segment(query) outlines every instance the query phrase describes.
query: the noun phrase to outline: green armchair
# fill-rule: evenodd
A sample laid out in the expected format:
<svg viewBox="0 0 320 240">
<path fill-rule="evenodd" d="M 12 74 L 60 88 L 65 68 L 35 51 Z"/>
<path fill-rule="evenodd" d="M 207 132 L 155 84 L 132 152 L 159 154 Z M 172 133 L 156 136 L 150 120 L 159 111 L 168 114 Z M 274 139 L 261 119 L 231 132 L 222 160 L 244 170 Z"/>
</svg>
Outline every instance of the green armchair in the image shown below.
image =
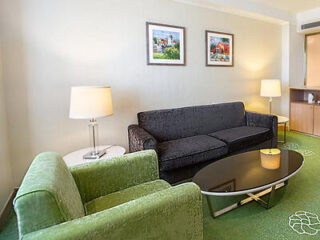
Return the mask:
<svg viewBox="0 0 320 240">
<path fill-rule="evenodd" d="M 90 163 L 68 168 L 61 157 L 54 153 L 42 153 L 33 161 L 25 177 L 14 201 L 14 206 L 17 216 L 20 240 L 83 240 L 92 239 L 96 240 L 115 239 L 176 239 L 203 239 L 202 208 L 201 194 L 198 187 L 192 183 L 187 183 L 172 187 L 166 182 L 159 179 L 157 154 L 152 150 L 148 150 L 126 155 L 119 157 Z"/>
</svg>

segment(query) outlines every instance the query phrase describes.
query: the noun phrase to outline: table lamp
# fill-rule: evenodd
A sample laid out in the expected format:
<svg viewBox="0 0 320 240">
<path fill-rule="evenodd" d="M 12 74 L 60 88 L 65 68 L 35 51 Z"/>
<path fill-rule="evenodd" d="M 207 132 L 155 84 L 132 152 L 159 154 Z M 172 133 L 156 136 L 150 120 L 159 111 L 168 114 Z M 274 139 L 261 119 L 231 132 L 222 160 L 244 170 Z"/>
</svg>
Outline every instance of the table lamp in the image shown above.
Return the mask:
<svg viewBox="0 0 320 240">
<path fill-rule="evenodd" d="M 269 97 L 269 114 L 271 114 L 272 108 L 272 98 L 275 97 L 281 97 L 281 84 L 280 80 L 274 79 L 263 79 L 262 81 L 261 79 L 261 84 L 260 95 L 263 97 Z"/>
<path fill-rule="evenodd" d="M 98 159 L 105 154 L 105 149 L 101 150 L 98 149 L 98 125 L 96 119 L 108 116 L 113 114 L 112 100 L 111 93 L 111 88 L 104 86 L 78 86 L 71 88 L 70 110 L 69 117 L 72 119 L 89 119 L 89 125 L 90 139 L 92 150 L 83 156 L 84 159 Z"/>
</svg>

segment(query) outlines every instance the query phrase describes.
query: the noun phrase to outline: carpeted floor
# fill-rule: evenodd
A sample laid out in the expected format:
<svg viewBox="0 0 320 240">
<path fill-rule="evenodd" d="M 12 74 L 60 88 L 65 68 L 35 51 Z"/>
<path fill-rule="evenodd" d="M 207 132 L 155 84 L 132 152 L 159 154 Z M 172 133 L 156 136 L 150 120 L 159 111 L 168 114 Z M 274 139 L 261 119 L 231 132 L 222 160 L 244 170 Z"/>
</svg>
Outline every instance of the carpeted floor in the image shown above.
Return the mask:
<svg viewBox="0 0 320 240">
<path fill-rule="evenodd" d="M 273 208 L 266 210 L 256 203 L 253 202 L 215 219 L 210 216 L 207 202 L 203 200 L 204 206 L 204 239 L 231 240 L 235 240 L 280 239 L 286 239 L 290 240 L 299 239 L 320 239 L 320 222 L 317 216 L 320 216 L 320 138 L 316 138 L 295 133 L 289 132 L 286 144 L 282 147 L 295 150 L 303 154 L 305 158 L 305 162 L 301 171 L 289 180 L 289 184 L 284 188 L 277 191 L 276 198 L 276 202 Z M 13 210 L 7 223 L 0 235 L 0 240 L 14 240 L 18 239 L 16 219 Z M 307 218 L 301 215 L 292 217 L 291 225 L 297 230 L 295 232 L 289 225 L 289 217 L 299 211 L 306 211 L 317 215 L 309 215 L 311 220 L 311 229 L 308 226 Z M 227 205 L 233 201 L 237 200 L 242 197 L 229 198 L 224 198 L 212 199 L 212 203 L 216 206 L 222 202 Z M 299 224 L 301 217 L 304 224 Z M 283 132 L 280 132 L 280 138 Z M 319 229 L 319 234 L 316 230 Z"/>
</svg>

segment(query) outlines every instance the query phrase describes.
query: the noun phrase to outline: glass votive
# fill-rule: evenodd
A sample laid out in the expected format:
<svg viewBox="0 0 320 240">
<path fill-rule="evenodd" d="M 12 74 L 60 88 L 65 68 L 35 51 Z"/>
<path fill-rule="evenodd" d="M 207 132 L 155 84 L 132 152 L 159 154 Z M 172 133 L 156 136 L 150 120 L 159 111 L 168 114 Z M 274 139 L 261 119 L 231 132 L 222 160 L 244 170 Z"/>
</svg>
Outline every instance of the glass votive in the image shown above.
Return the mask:
<svg viewBox="0 0 320 240">
<path fill-rule="evenodd" d="M 280 149 L 262 149 L 261 151 L 260 149 L 261 164 L 263 168 L 272 170 L 281 168 L 280 167 L 280 157 L 281 153 Z"/>
</svg>

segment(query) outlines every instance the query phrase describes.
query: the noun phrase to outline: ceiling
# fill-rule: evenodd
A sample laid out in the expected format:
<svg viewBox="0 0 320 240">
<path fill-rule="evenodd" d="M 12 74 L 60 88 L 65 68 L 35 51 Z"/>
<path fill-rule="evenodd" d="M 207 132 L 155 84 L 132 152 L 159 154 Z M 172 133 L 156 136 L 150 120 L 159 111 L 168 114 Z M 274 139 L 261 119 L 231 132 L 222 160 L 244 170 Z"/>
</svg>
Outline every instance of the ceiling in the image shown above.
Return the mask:
<svg viewBox="0 0 320 240">
<path fill-rule="evenodd" d="M 262 3 L 268 6 L 286 11 L 292 13 L 296 13 L 301 12 L 315 8 L 320 8 L 320 0 L 252 0 L 250 1 Z"/>
</svg>

